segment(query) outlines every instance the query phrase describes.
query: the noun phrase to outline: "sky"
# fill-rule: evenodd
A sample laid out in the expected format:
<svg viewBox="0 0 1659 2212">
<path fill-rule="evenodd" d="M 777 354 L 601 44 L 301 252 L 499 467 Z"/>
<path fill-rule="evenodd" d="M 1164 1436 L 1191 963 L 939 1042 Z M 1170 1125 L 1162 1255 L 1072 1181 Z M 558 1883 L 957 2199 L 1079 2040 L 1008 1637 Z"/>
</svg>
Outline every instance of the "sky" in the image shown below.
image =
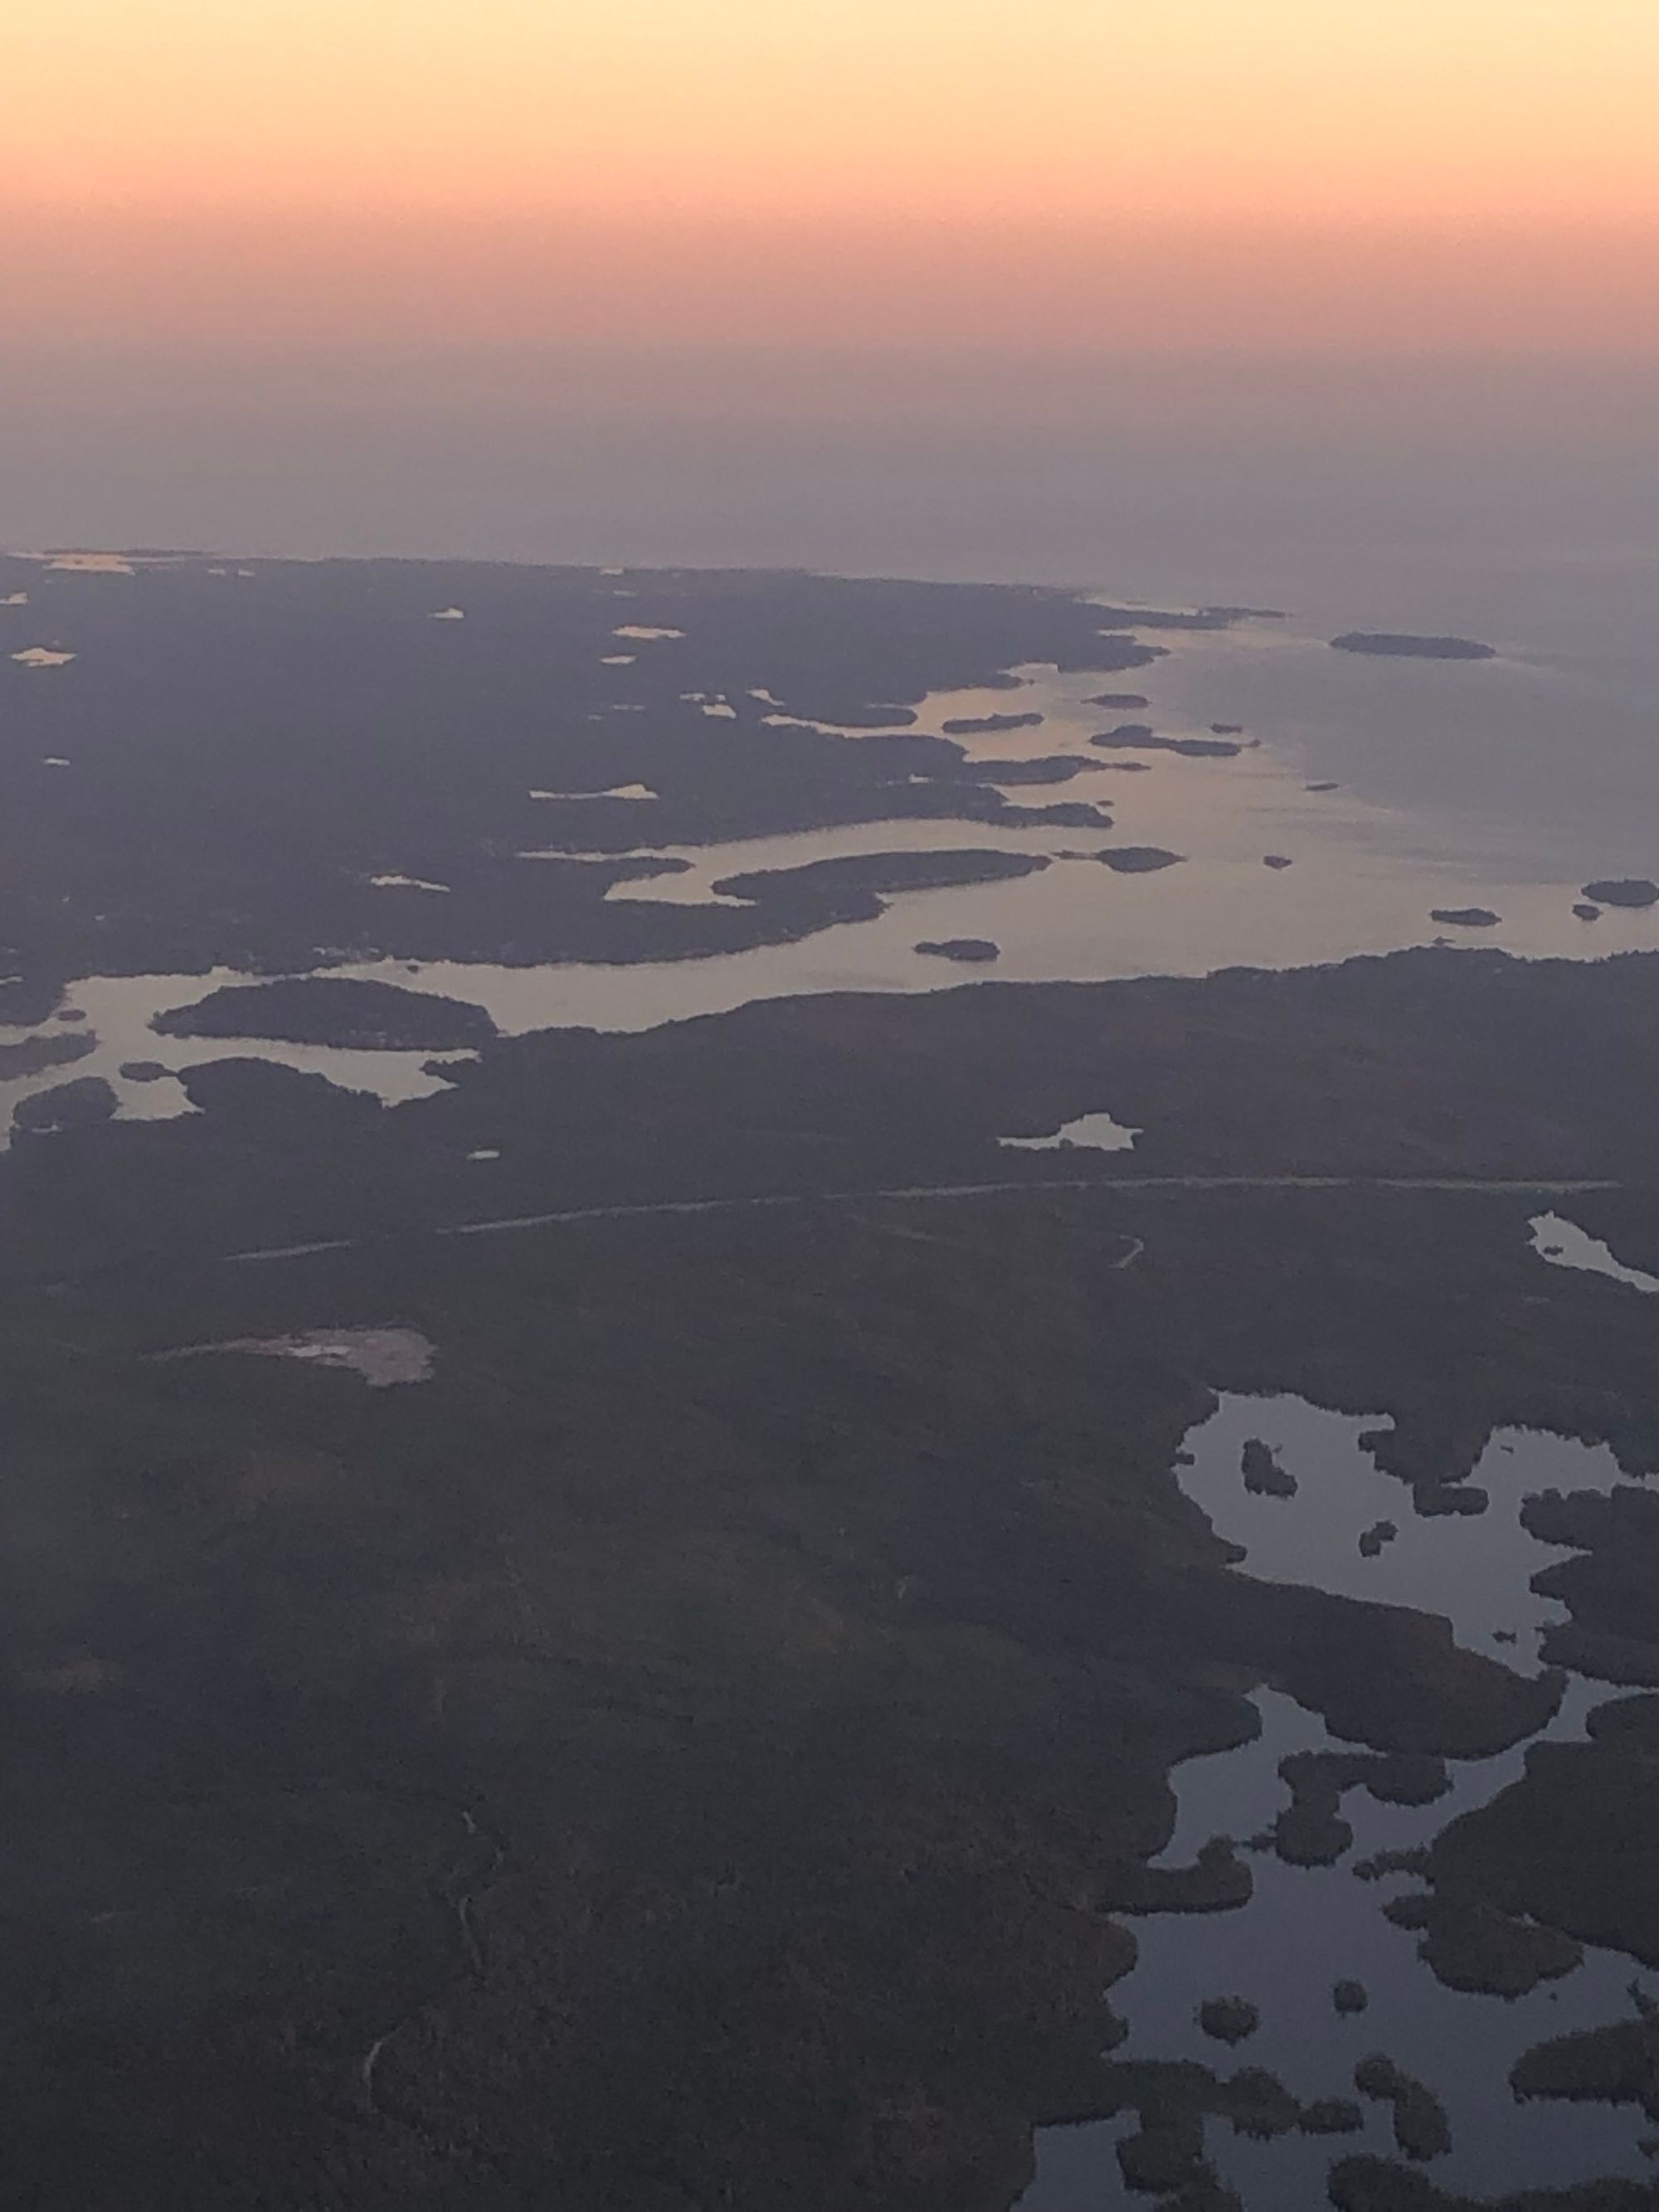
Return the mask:
<svg viewBox="0 0 1659 2212">
<path fill-rule="evenodd" d="M 1659 8 L 1648 0 L 57 0 L 8 14 L 0 167 L 3 336 L 25 345 L 377 343 L 1018 346 L 1644 352 L 1659 342 Z"/>
</svg>

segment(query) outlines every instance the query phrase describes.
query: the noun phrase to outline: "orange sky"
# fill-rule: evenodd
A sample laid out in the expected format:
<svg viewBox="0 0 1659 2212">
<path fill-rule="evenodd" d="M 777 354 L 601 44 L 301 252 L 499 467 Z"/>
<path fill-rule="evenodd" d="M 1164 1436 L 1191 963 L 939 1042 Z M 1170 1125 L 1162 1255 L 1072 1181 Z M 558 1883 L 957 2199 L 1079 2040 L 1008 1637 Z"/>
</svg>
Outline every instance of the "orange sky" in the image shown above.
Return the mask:
<svg viewBox="0 0 1659 2212">
<path fill-rule="evenodd" d="M 1659 343 L 1659 0 L 57 0 L 11 15 L 3 46 L 9 90 L 0 137 L 0 230 L 12 329 L 30 337 L 340 337 L 995 339 L 1016 343 Z"/>
</svg>

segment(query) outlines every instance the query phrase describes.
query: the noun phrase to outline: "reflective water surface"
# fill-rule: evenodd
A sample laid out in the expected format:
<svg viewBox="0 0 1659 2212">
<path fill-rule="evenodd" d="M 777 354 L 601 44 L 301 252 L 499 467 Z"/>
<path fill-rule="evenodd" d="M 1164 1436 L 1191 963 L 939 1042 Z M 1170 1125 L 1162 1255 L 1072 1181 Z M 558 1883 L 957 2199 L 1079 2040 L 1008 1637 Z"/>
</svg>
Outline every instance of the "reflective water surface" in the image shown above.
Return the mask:
<svg viewBox="0 0 1659 2212">
<path fill-rule="evenodd" d="M 1218 1912 L 1132 1917 L 1139 1958 L 1110 1996 L 1130 2031 L 1117 2057 L 1194 2060 L 1225 2075 L 1242 2066 L 1266 2068 L 1300 2099 L 1353 2095 L 1352 2067 L 1379 2051 L 1431 2087 L 1448 2109 L 1454 2147 L 1427 2169 L 1437 2185 L 1486 2196 L 1613 2174 L 1649 2175 L 1640 2109 L 1553 2101 L 1516 2105 L 1508 2071 L 1523 2051 L 1547 2038 L 1631 2016 L 1632 1960 L 1591 1948 L 1571 1973 L 1512 2000 L 1446 1990 L 1417 1956 L 1418 1935 L 1393 1926 L 1380 1908 L 1407 1878 L 1357 1879 L 1352 1868 L 1374 1852 L 1426 1844 L 1455 1816 L 1488 1801 L 1521 1773 L 1525 1744 L 1489 1759 L 1449 1763 L 1450 1791 L 1423 1808 L 1383 1804 L 1357 1788 L 1342 1802 L 1355 1842 L 1334 1866 L 1297 1867 L 1261 1848 L 1249 1853 L 1255 1893 L 1244 1907 Z M 1610 1452 L 1525 1431 L 1495 1435 L 1472 1479 L 1491 1495 L 1484 1515 L 1416 1519 L 1406 1486 L 1378 1471 L 1356 1440 L 1377 1421 L 1328 1413 L 1293 1397 L 1230 1398 L 1186 1442 L 1194 1461 L 1179 1476 L 1223 1536 L 1248 1547 L 1243 1572 L 1443 1613 L 1467 1647 L 1492 1650 L 1494 1636 L 1517 1638 L 1507 1663 L 1533 1668 L 1538 1633 L 1561 1610 L 1528 1589 L 1528 1577 L 1564 1553 L 1528 1536 L 1516 1517 L 1524 1494 L 1546 1488 L 1608 1490 L 1619 1477 Z M 1255 1698 L 1263 1729 L 1253 1743 L 1176 1769 L 1176 1827 L 1159 1863 L 1187 1865 L 1210 1837 L 1257 1838 L 1291 1801 L 1278 1764 L 1292 1753 L 1350 1748 L 1290 1698 L 1265 1690 Z M 1264 2143 L 1207 2121 L 1206 2154 L 1250 2212 L 1323 2203 L 1328 2164 L 1357 2150 L 1395 2156 L 1389 2107 L 1363 2101 L 1364 2131 L 1330 2141 L 1291 2133 Z M 1145 2203 L 1123 2189 L 1115 2148 L 1138 2124 L 1134 2116 L 1040 2135 L 1037 2175 L 1020 2212 L 1054 2212 Z M 1231 2051 L 1201 2031 L 1198 2006 L 1222 1995 L 1246 1996 L 1261 2009 L 1259 2030 Z M 1243 1448 L 1252 1438 L 1268 1444 L 1297 1486 L 1293 1498 L 1253 1495 L 1242 1479 Z M 1585 1712 L 1613 1691 L 1574 1678 L 1546 1736 L 1581 1738 Z M 1332 1985 L 1348 1978 L 1363 1984 L 1370 2002 L 1357 2017 L 1335 2013 Z M 1399 1529 L 1373 1558 L 1360 1553 L 1358 1536 L 1383 1519 Z"/>
</svg>

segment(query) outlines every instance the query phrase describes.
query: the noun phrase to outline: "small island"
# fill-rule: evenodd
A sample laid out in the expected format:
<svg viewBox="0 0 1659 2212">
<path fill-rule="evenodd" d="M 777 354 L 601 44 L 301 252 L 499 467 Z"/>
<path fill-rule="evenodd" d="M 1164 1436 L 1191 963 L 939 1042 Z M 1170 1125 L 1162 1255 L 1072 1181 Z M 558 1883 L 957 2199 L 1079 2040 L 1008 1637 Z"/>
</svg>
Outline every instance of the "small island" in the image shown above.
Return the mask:
<svg viewBox="0 0 1659 2212">
<path fill-rule="evenodd" d="M 1203 2034 L 1232 2046 L 1249 2039 L 1261 2024 L 1259 2008 L 1249 2000 L 1238 1996 L 1223 1996 L 1203 2001 L 1198 2008 L 1197 2020 Z"/>
<path fill-rule="evenodd" d="M 946 720 L 940 726 L 945 735 L 992 734 L 1041 726 L 1044 719 L 1042 712 L 1030 711 L 1022 713 L 994 714 L 980 717 L 964 717 Z"/>
<path fill-rule="evenodd" d="M 1182 862 L 1184 856 L 1161 848 L 1146 846 L 1125 846 L 1103 850 L 1094 855 L 1097 860 L 1117 873 L 1133 874 L 1154 872 Z"/>
<path fill-rule="evenodd" d="M 1486 660 L 1497 657 L 1496 648 L 1484 642 L 1453 635 L 1422 635 L 1406 634 L 1348 632 L 1330 640 L 1331 647 L 1339 651 L 1374 656 L 1465 661 Z"/>
<path fill-rule="evenodd" d="M 1446 2153 L 1451 2148 L 1450 2130 L 1443 2104 L 1427 2086 L 1415 2080 L 1385 2055 L 1376 2053 L 1361 2061 L 1354 2069 L 1354 2085 L 1364 2097 L 1393 2106 L 1395 2136 L 1398 2147 L 1407 2157 L 1422 2162 Z"/>
<path fill-rule="evenodd" d="M 1133 692 L 1107 692 L 1090 697 L 1084 703 L 1104 708 L 1131 712 L 1146 710 L 1151 702 L 1146 696 Z"/>
<path fill-rule="evenodd" d="M 1241 739 L 1226 737 L 1174 738 L 1157 733 L 1147 726 L 1126 723 L 1109 732 L 1097 733 L 1089 739 L 1091 746 L 1115 749 L 1128 748 L 1160 750 L 1190 758 L 1235 757 L 1246 748 Z"/>
<path fill-rule="evenodd" d="M 1269 854 L 1263 856 L 1262 864 L 1270 870 L 1282 871 L 1292 866 L 1293 862 L 1290 856 L 1276 854 Z"/>
<path fill-rule="evenodd" d="M 1498 925 L 1502 918 L 1493 910 L 1480 907 L 1431 909 L 1431 920 L 1441 924 L 1463 927 L 1485 928 Z"/>
<path fill-rule="evenodd" d="M 712 886 L 715 896 L 757 902 L 811 896 L 826 899 L 838 896 L 877 898 L 910 890 L 953 888 L 1016 878 L 1047 868 L 1048 856 L 981 848 L 844 855 L 787 868 L 748 871 L 720 878 Z M 1099 827 L 1099 819 L 1091 807 L 1081 826 Z"/>
<path fill-rule="evenodd" d="M 1281 1466 L 1273 1449 L 1258 1438 L 1250 1438 L 1244 1443 L 1242 1456 L 1242 1471 L 1245 1489 L 1253 1494 L 1284 1498 L 1296 1496 L 1298 1488 L 1296 1478 Z"/>
<path fill-rule="evenodd" d="M 1659 902 L 1659 884 L 1648 878 L 1597 879 L 1583 886 L 1584 900 L 1602 905 L 1636 909 L 1648 908 Z"/>
<path fill-rule="evenodd" d="M 959 938 L 942 940 L 925 940 L 918 942 L 914 948 L 917 953 L 963 963 L 992 963 L 1000 957 L 1000 948 L 994 940 L 975 938 Z"/>
<path fill-rule="evenodd" d="M 483 1009 L 468 1002 L 368 979 L 314 976 L 220 988 L 193 1004 L 162 1012 L 150 1025 L 163 1035 L 222 1038 L 264 1039 L 348 1048 L 444 1050 L 477 1047 L 494 1040 L 496 1027 Z"/>
</svg>

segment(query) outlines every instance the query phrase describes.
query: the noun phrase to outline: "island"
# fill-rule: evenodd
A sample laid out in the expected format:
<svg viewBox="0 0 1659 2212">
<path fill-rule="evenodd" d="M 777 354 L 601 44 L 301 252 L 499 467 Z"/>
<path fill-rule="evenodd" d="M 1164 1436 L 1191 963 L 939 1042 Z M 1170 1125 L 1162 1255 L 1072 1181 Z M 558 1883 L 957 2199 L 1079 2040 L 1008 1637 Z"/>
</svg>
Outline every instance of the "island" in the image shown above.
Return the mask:
<svg viewBox="0 0 1659 2212">
<path fill-rule="evenodd" d="M 1464 927 L 1484 928 L 1498 925 L 1502 918 L 1493 910 L 1483 907 L 1473 906 L 1455 908 L 1435 908 L 1431 910 L 1431 919 L 1441 924 Z"/>
<path fill-rule="evenodd" d="M 1451 2148 L 1450 2132 L 1443 2105 L 1427 2086 L 1415 2080 L 1385 2055 L 1376 2053 L 1361 2061 L 1354 2069 L 1354 2084 L 1364 2097 L 1393 2106 L 1395 2134 L 1399 2148 L 1409 2158 L 1421 2161 L 1446 2154 Z"/>
<path fill-rule="evenodd" d="M 445 1050 L 480 1047 L 496 1036 L 495 1024 L 483 1008 L 464 1001 L 373 980 L 322 975 L 223 986 L 190 1005 L 161 1012 L 150 1025 L 163 1035 L 228 1039 L 262 1039 L 360 1049 Z"/>
<path fill-rule="evenodd" d="M 960 938 L 941 940 L 921 940 L 914 948 L 918 953 L 959 963 L 972 963 L 994 962 L 1000 957 L 1000 948 L 994 940 L 975 938 Z"/>
<path fill-rule="evenodd" d="M 1091 745 L 1103 748 L 1161 750 L 1191 758 L 1235 757 L 1245 748 L 1242 741 L 1227 738 L 1175 738 L 1158 733 L 1146 726 L 1127 723 L 1109 732 L 1097 733 L 1089 739 Z"/>
<path fill-rule="evenodd" d="M 1244 2041 L 1255 2033 L 1260 2023 L 1260 2010 L 1251 2001 L 1234 1995 L 1204 2000 L 1198 2008 L 1198 2025 L 1206 2036 L 1231 2045 Z"/>
<path fill-rule="evenodd" d="M 1284 1498 L 1296 1496 L 1298 1486 L 1296 1478 L 1282 1467 L 1274 1450 L 1259 1437 L 1246 1440 L 1242 1452 L 1242 1472 L 1245 1489 L 1254 1494 Z"/>
<path fill-rule="evenodd" d="M 1584 901 L 1595 902 L 1601 905 L 1638 909 L 1649 908 L 1659 902 L 1659 884 L 1648 878 L 1600 879 L 1583 886 Z"/>
<path fill-rule="evenodd" d="M 1386 657 L 1462 661 L 1486 660 L 1496 657 L 1496 648 L 1484 642 L 1453 635 L 1424 635 L 1407 634 L 1346 632 L 1329 641 L 1333 648 L 1347 653 Z"/>
<path fill-rule="evenodd" d="M 718 879 L 712 887 L 718 896 L 758 902 L 780 901 L 805 895 L 843 896 L 856 904 L 910 890 L 951 888 L 1015 878 L 1042 870 L 1049 865 L 1048 856 L 981 848 L 852 855 L 806 863 L 797 867 L 744 872 Z M 1093 810 L 1088 810 L 1087 826 L 1098 826 Z"/>
<path fill-rule="evenodd" d="M 1038 726 L 1045 719 L 1041 712 L 1030 711 L 1022 713 L 994 714 L 983 716 L 958 718 L 946 720 L 939 726 L 946 736 L 995 733 Z"/>
<path fill-rule="evenodd" d="M 1182 862 L 1185 856 L 1164 848 L 1152 846 L 1124 846 L 1103 850 L 1095 854 L 1096 860 L 1115 872 L 1125 874 L 1142 874 L 1158 872 Z"/>
</svg>

